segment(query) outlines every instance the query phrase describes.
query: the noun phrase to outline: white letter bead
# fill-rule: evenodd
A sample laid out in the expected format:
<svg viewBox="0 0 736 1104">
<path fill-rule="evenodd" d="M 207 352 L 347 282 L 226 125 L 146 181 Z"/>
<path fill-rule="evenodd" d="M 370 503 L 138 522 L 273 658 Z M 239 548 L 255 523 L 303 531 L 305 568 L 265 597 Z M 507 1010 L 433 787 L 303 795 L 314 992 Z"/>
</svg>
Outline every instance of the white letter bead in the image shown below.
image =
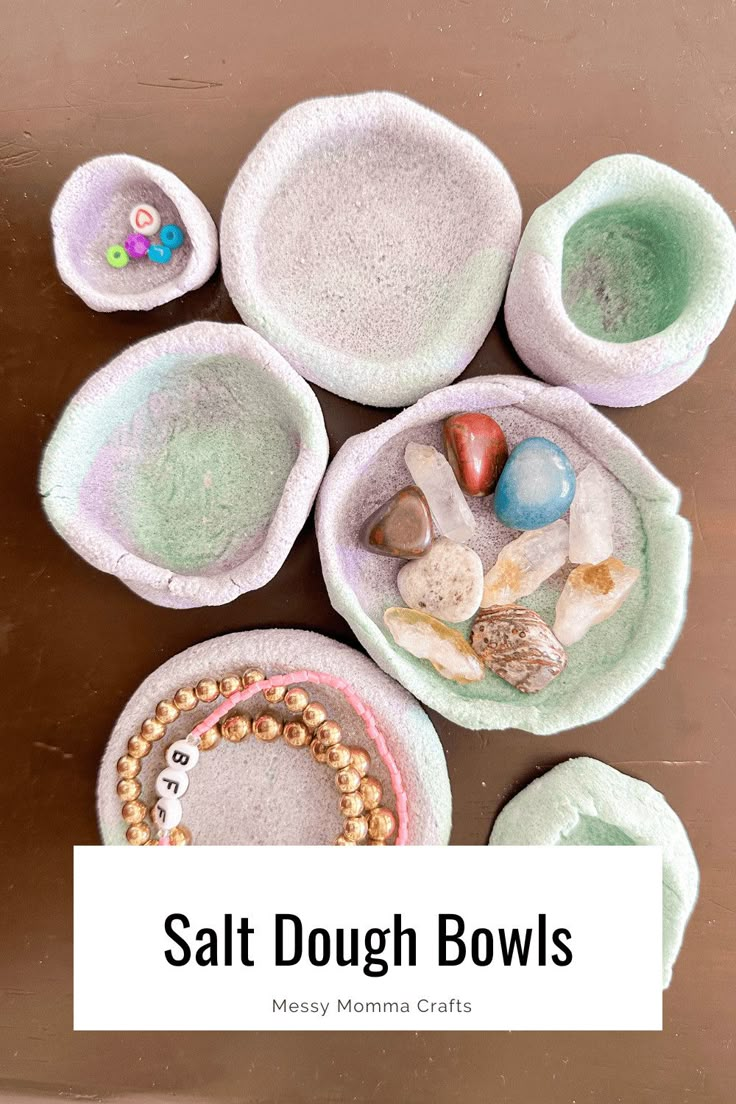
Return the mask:
<svg viewBox="0 0 736 1104">
<path fill-rule="evenodd" d="M 192 770 L 198 761 L 200 753 L 196 745 L 188 743 L 186 740 L 178 740 L 173 743 L 167 748 L 166 755 L 166 762 L 171 767 L 180 769 L 186 772 Z"/>
<path fill-rule="evenodd" d="M 150 237 L 157 233 L 161 226 L 161 217 L 157 209 L 149 204 L 142 203 L 135 206 L 130 213 L 130 222 L 134 231 L 138 232 Z"/>
<path fill-rule="evenodd" d="M 181 821 L 183 813 L 182 803 L 176 798 L 172 797 L 162 797 L 157 801 L 151 812 L 151 816 L 155 825 L 162 829 L 170 830 L 176 827 Z"/>
<path fill-rule="evenodd" d="M 155 784 L 155 791 L 158 797 L 164 798 L 169 797 L 181 798 L 187 790 L 189 783 L 188 774 L 184 770 L 172 767 L 168 767 L 158 774 Z"/>
</svg>

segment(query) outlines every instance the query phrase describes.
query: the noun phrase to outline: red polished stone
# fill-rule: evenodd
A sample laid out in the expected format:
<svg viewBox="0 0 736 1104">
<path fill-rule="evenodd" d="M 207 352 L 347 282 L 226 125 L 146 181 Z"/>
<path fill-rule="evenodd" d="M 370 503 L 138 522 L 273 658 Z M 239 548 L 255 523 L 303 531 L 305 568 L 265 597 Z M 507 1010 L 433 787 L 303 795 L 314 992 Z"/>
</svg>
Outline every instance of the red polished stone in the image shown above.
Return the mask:
<svg viewBox="0 0 736 1104">
<path fill-rule="evenodd" d="M 430 549 L 433 538 L 431 513 L 425 496 L 417 486 L 411 485 L 404 488 L 383 504 L 364 522 L 360 536 L 361 543 L 368 550 L 382 555 L 409 559 L 418 558 Z"/>
<path fill-rule="evenodd" d="M 482 413 L 465 413 L 451 416 L 444 423 L 443 434 L 446 453 L 461 488 L 467 494 L 473 496 L 487 496 L 493 491 L 508 457 L 508 448 L 504 432 L 494 419 Z"/>
</svg>

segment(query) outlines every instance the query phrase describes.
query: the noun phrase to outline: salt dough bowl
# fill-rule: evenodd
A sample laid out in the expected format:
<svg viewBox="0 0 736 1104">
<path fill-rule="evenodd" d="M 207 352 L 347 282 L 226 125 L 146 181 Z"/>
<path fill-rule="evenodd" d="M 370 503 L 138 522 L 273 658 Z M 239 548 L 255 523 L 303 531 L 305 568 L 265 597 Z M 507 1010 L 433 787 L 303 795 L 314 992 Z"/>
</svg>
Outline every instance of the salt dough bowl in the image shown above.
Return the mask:
<svg viewBox="0 0 736 1104">
<path fill-rule="evenodd" d="M 349 439 L 332 462 L 323 482 L 317 504 L 317 530 L 324 577 L 333 607 L 344 617 L 371 656 L 425 704 L 452 721 L 471 729 L 517 728 L 545 735 L 597 720 L 617 708 L 662 665 L 679 632 L 684 617 L 689 571 L 689 523 L 677 514 L 680 494 L 615 426 L 573 392 L 515 376 L 472 378 L 434 393 L 377 428 Z M 493 416 L 505 431 L 510 448 L 529 436 L 545 436 L 562 448 L 578 472 L 594 458 L 603 469 L 611 489 L 615 520 L 613 552 L 628 564 L 640 568 L 641 578 L 617 615 L 590 630 L 584 640 L 568 649 L 568 668 L 539 693 L 524 695 L 488 671 L 480 682 L 462 686 L 439 675 L 427 661 L 416 659 L 394 643 L 382 621 L 385 608 L 403 604 L 395 581 L 401 561 L 371 554 L 358 544 L 361 521 L 401 487 L 411 482 L 403 457 L 408 441 L 430 444 L 442 451 L 442 423 L 450 414 L 479 410 Z M 485 571 L 493 564 L 501 547 L 519 534 L 497 521 L 489 498 L 466 498 L 477 525 L 469 545 L 480 555 Z M 569 564 L 524 601 L 550 624 Z M 468 638 L 470 622 L 456 627 Z"/>
<path fill-rule="evenodd" d="M 328 443 L 320 406 L 310 388 L 261 337 L 239 324 L 195 322 L 137 343 L 94 374 L 70 401 L 47 446 L 40 474 L 40 490 L 48 517 L 61 536 L 92 565 L 117 576 L 136 593 L 156 604 L 180 608 L 223 604 L 268 582 L 277 573 L 309 513 L 327 462 Z"/>
<path fill-rule="evenodd" d="M 451 794 L 444 754 L 435 729 L 417 702 L 364 656 L 346 646 L 310 631 L 273 629 L 230 634 L 192 647 L 164 663 L 141 684 L 118 719 L 100 765 L 97 790 L 98 821 L 103 844 L 126 844 L 117 785 L 116 762 L 159 700 L 170 698 L 179 686 L 191 686 L 206 674 L 217 677 L 258 666 L 269 676 L 305 668 L 341 677 L 373 711 L 407 794 L 407 844 L 446 845 L 451 832 Z M 183 800 L 184 822 L 193 834 L 195 844 L 332 844 L 343 828 L 332 769 L 314 761 L 308 750 L 291 748 L 281 739 L 269 744 L 250 737 L 241 745 L 224 742 L 201 756 Z M 345 742 L 365 747 L 371 756 L 370 773 L 381 781 L 387 806 L 397 810 L 390 774 L 372 742 L 366 738 L 363 722 L 337 689 L 305 686 L 343 728 Z M 154 800 L 153 782 L 164 764 L 165 749 L 173 739 L 182 738 L 213 709 L 202 704 L 173 723 L 141 764 L 142 798 L 150 805 Z M 260 696 L 240 709 L 252 717 L 266 704 Z M 282 706 L 270 707 L 282 714 Z"/>
<path fill-rule="evenodd" d="M 694 373 L 726 322 L 736 298 L 736 232 L 727 214 L 697 183 L 668 166 L 639 155 L 627 154 L 603 158 L 586 169 L 572 184 L 533 212 L 522 237 L 506 293 L 505 316 L 509 335 L 523 362 L 542 379 L 572 388 L 591 402 L 617 407 L 641 406 L 676 388 Z"/>
<path fill-rule="evenodd" d="M 521 213 L 517 192 L 503 165 L 477 138 L 410 99 L 386 91 L 312 100 L 291 108 L 269 129 L 238 172 L 224 204 L 221 226 L 223 275 L 232 300 L 245 322 L 269 340 L 307 379 L 338 394 L 371 406 L 403 406 L 456 378 L 478 350 L 498 313 L 519 236 Z"/>
<path fill-rule="evenodd" d="M 685 929 L 698 897 L 699 869 L 685 827 L 661 794 L 646 783 L 626 775 L 593 758 L 575 758 L 559 765 L 531 783 L 507 804 L 495 820 L 489 845 L 602 846 L 654 845 L 663 848 L 663 988 L 669 987 L 673 967 L 682 943 Z"/>
<path fill-rule="evenodd" d="M 147 310 L 170 301 L 203 284 L 214 272 L 218 258 L 217 230 L 209 213 L 201 201 L 177 176 L 160 166 L 132 155 L 116 154 L 96 158 L 78 167 L 64 184 L 55 202 L 51 216 L 56 263 L 61 278 L 92 309 L 103 312 L 122 310 Z M 162 217 L 162 226 L 173 222 L 185 232 L 185 239 L 167 264 L 154 263 L 146 258 L 131 261 L 123 268 L 112 268 L 106 259 L 106 251 L 110 245 L 123 243 L 132 230 L 129 220 L 131 210 L 140 203 L 153 205 Z"/>
</svg>

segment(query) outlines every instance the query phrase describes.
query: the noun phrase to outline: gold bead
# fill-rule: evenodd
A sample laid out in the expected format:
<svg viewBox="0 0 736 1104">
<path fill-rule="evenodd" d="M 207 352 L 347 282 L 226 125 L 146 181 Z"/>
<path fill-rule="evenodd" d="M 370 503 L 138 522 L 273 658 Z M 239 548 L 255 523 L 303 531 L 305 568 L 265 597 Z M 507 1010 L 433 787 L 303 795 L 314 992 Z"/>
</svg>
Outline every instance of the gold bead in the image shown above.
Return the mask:
<svg viewBox="0 0 736 1104">
<path fill-rule="evenodd" d="M 121 778 L 126 779 L 132 779 L 136 777 L 140 770 L 140 760 L 128 754 L 121 756 L 117 763 L 117 771 Z"/>
<path fill-rule="evenodd" d="M 396 829 L 396 821 L 392 812 L 388 808 L 381 807 L 374 810 L 369 814 L 368 823 L 368 832 L 372 839 L 384 841 L 392 836 Z"/>
<path fill-rule="evenodd" d="M 350 750 L 344 745 L 339 743 L 328 748 L 327 753 L 327 764 L 335 770 L 339 770 L 345 768 L 350 764 L 351 760 Z"/>
<path fill-rule="evenodd" d="M 173 698 L 174 705 L 182 712 L 186 712 L 191 710 L 197 705 L 198 699 L 195 690 L 190 687 L 182 687 L 177 690 Z"/>
<path fill-rule="evenodd" d="M 361 779 L 359 773 L 351 766 L 347 766 L 346 768 L 339 770 L 335 776 L 335 780 L 337 788 L 341 793 L 351 793 L 358 790 Z"/>
<path fill-rule="evenodd" d="M 150 829 L 146 823 L 137 823 L 129 826 L 126 832 L 126 837 L 129 844 L 138 846 L 146 844 L 150 837 Z"/>
<path fill-rule="evenodd" d="M 142 845 L 147 846 L 157 846 L 159 841 L 155 839 L 152 838 L 148 840 Z"/>
<path fill-rule="evenodd" d="M 285 686 L 276 686 L 265 690 L 263 692 L 264 697 L 269 703 L 274 704 L 280 703 L 285 698 L 287 690 Z"/>
<path fill-rule="evenodd" d="M 252 726 L 254 735 L 259 739 L 266 742 L 271 742 L 281 735 L 283 728 L 282 722 L 274 715 L 265 711 L 255 719 Z"/>
<path fill-rule="evenodd" d="M 227 675 L 222 678 L 219 683 L 219 688 L 220 692 L 223 696 L 228 697 L 242 689 L 242 681 L 238 675 Z"/>
<path fill-rule="evenodd" d="M 366 776 L 371 762 L 369 754 L 362 747 L 353 746 L 349 748 L 351 755 L 351 760 L 352 764 L 362 777 Z"/>
<path fill-rule="evenodd" d="M 317 728 L 316 737 L 321 741 L 324 746 L 329 747 L 336 745 L 342 740 L 342 732 L 339 724 L 332 720 L 326 720 Z"/>
<path fill-rule="evenodd" d="M 365 816 L 359 816 L 346 819 L 343 830 L 343 835 L 352 842 L 359 843 L 363 841 L 368 835 L 368 822 Z"/>
<path fill-rule="evenodd" d="M 309 703 L 309 695 L 305 689 L 301 687 L 292 687 L 286 691 L 284 699 L 285 706 L 290 712 L 297 713 L 302 713 Z"/>
<path fill-rule="evenodd" d="M 237 714 L 229 717 L 221 723 L 221 732 L 223 737 L 227 740 L 235 743 L 240 742 L 247 737 L 251 729 L 250 718 L 241 714 Z"/>
<path fill-rule="evenodd" d="M 169 838 L 171 846 L 188 846 L 192 844 L 192 833 L 185 825 L 179 825 L 171 830 L 169 834 Z"/>
<path fill-rule="evenodd" d="M 160 739 L 165 734 L 165 725 L 155 718 L 149 718 L 143 722 L 141 726 L 140 735 L 146 740 L 150 742 L 154 742 Z"/>
<path fill-rule="evenodd" d="M 354 841 L 347 839 L 344 835 L 340 835 L 335 839 L 335 844 L 339 846 L 353 846 L 355 845 Z"/>
<path fill-rule="evenodd" d="M 321 725 L 327 718 L 327 712 L 324 706 L 318 702 L 310 702 L 303 711 L 302 719 L 309 729 L 315 729 Z"/>
<path fill-rule="evenodd" d="M 380 805 L 383 794 L 382 787 L 379 781 L 375 778 L 371 776 L 367 776 L 362 779 L 359 787 L 359 791 L 364 801 L 365 809 L 369 811 L 375 809 Z"/>
<path fill-rule="evenodd" d="M 137 824 L 144 820 L 147 812 L 146 805 L 140 801 L 133 800 L 125 803 L 122 808 L 122 817 L 125 822 L 129 824 Z"/>
<path fill-rule="evenodd" d="M 121 800 L 125 802 L 135 800 L 140 794 L 142 788 L 140 782 L 136 779 L 129 779 L 121 778 L 117 785 L 117 793 Z"/>
<path fill-rule="evenodd" d="M 146 757 L 151 752 L 151 743 L 140 735 L 134 735 L 129 739 L 127 748 L 128 754 L 134 758 L 139 759 Z"/>
<path fill-rule="evenodd" d="M 219 724 L 216 724 L 200 736 L 198 746 L 200 751 L 207 751 L 213 749 L 220 742 L 221 733 Z"/>
<path fill-rule="evenodd" d="M 384 846 L 386 845 L 384 840 L 374 839 L 368 838 L 367 843 L 370 846 Z"/>
<path fill-rule="evenodd" d="M 350 793 L 342 794 L 339 801 L 339 806 L 340 812 L 344 817 L 349 818 L 360 816 L 364 810 L 364 804 L 360 793 L 356 791 Z"/>
<path fill-rule="evenodd" d="M 209 703 L 215 700 L 219 695 L 219 690 L 217 681 L 209 677 L 205 677 L 198 682 L 195 688 L 195 693 L 198 701 L 205 703 Z"/>
<path fill-rule="evenodd" d="M 155 712 L 156 719 L 165 725 L 173 723 L 179 717 L 179 710 L 172 700 L 167 699 L 158 703 Z"/>
<path fill-rule="evenodd" d="M 311 738 L 311 734 L 305 725 L 298 721 L 290 721 L 284 727 L 283 734 L 286 741 L 290 746 L 297 748 L 305 747 L 310 744 Z"/>
<path fill-rule="evenodd" d="M 261 682 L 265 680 L 266 676 L 263 670 L 256 668 L 249 668 L 244 672 L 243 679 L 243 684 L 246 686 L 257 682 Z"/>
<path fill-rule="evenodd" d="M 327 750 L 318 739 L 314 738 L 310 744 L 310 752 L 313 758 L 316 762 L 324 764 L 327 760 Z"/>
</svg>

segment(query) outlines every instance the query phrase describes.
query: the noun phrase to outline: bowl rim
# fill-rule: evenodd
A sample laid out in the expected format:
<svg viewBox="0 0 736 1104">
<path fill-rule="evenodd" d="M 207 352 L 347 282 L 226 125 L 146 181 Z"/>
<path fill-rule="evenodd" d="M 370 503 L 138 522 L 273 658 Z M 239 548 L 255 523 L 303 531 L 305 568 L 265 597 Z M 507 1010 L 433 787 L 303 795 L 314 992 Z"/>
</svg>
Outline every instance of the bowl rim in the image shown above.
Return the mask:
<svg viewBox="0 0 736 1104">
<path fill-rule="evenodd" d="M 97 370 L 68 401 L 44 449 L 39 478 L 39 488 L 45 512 L 54 528 L 80 555 L 98 569 L 117 576 L 139 594 L 159 604 L 197 606 L 223 604 L 264 585 L 277 573 L 308 517 L 329 457 L 329 445 L 321 407 L 311 388 L 266 341 L 240 323 L 193 322 L 144 339 L 132 345 Z M 123 546 L 110 532 L 78 512 L 78 491 L 65 496 L 65 460 L 77 422 L 94 417 L 95 403 L 113 396 L 120 385 L 145 370 L 148 363 L 167 356 L 208 357 L 224 354 L 249 358 L 289 393 L 293 411 L 298 411 L 299 452 L 282 491 L 281 497 L 268 525 L 263 543 L 236 567 L 208 575 L 198 573 L 186 574 L 159 566 Z M 294 489 L 306 483 L 298 495 Z"/>
</svg>

